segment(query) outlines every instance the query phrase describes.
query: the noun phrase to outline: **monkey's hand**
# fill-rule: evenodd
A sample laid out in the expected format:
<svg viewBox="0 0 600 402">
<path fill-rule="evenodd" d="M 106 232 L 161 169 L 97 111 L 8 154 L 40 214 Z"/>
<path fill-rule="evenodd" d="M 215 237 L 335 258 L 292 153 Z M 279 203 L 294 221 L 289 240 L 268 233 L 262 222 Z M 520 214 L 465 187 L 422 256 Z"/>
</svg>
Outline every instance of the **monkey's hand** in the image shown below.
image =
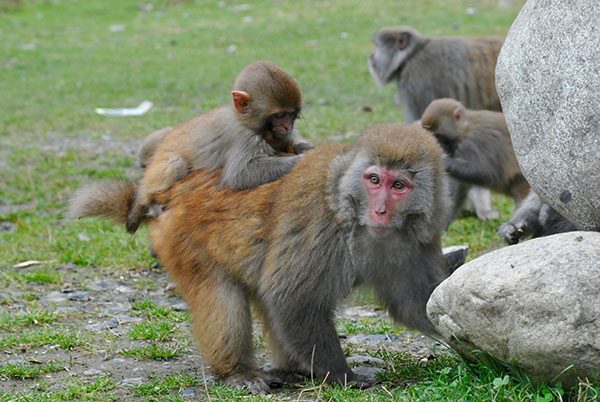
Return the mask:
<svg viewBox="0 0 600 402">
<path fill-rule="evenodd" d="M 315 147 L 309 143 L 305 142 L 300 142 L 302 143 L 297 143 L 293 145 L 295 154 L 299 155 Z"/>
<path fill-rule="evenodd" d="M 506 242 L 507 244 L 512 245 L 517 244 L 520 240 L 520 239 L 526 235 L 525 229 L 519 224 L 515 225 L 510 222 L 505 222 L 499 227 L 499 232 Z"/>
</svg>

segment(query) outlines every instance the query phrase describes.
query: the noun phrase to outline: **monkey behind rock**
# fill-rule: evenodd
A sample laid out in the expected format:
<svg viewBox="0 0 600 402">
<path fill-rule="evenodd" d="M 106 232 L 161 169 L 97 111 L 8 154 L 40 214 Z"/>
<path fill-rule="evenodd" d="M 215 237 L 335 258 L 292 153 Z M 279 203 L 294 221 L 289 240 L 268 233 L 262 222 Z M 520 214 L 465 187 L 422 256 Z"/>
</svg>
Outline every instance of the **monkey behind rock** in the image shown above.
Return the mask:
<svg viewBox="0 0 600 402">
<path fill-rule="evenodd" d="M 364 133 L 354 145 L 328 144 L 309 151 L 290 173 L 273 182 L 242 191 L 220 186 L 219 172 L 202 170 L 192 173 L 156 198 L 165 208 L 161 215 L 151 220 L 151 238 L 158 254 L 190 308 L 194 334 L 204 358 L 213 372 L 226 383 L 256 392 L 266 392 L 275 378 L 257 369 L 253 353 L 251 303 L 262 321 L 276 371 L 312 374 L 318 379 L 341 384 L 358 379 L 347 364 L 333 321 L 336 307 L 358 284 L 371 287 L 396 321 L 430 334 L 436 333 L 426 316 L 425 306 L 431 292 L 446 276 L 440 241 L 449 207 L 441 149 L 432 136 L 420 128 L 396 124 L 376 125 Z M 136 185 L 116 182 L 99 182 L 79 190 L 70 205 L 70 217 L 104 215 L 123 221 L 127 212 L 127 200 L 133 197 Z"/>
<path fill-rule="evenodd" d="M 166 128 L 153 133 L 143 143 L 139 153 L 140 163 L 147 166 L 126 221 L 127 230 L 134 233 L 146 214 L 156 195 L 164 191 L 190 171 L 198 169 L 222 169 L 222 185 L 238 189 L 250 188 L 275 180 L 289 171 L 301 157 L 301 153 L 312 147 L 293 126 L 302 106 L 302 96 L 296 81 L 273 63 L 262 61 L 250 64 L 242 69 L 235 80 L 232 94 L 233 102 L 211 110 L 170 130 Z"/>
<path fill-rule="evenodd" d="M 518 207 L 513 214 L 508 222 L 504 222 L 499 229 L 500 234 L 509 245 L 516 244 L 522 239 L 528 237 L 540 237 L 565 232 L 573 231 L 577 230 L 574 224 L 560 214 L 549 205 L 540 199 L 540 198 L 533 190 L 529 194 L 525 199 Z"/>
<path fill-rule="evenodd" d="M 459 102 L 453 99 L 439 99 L 434 101 L 428 106 L 423 115 L 421 121 L 422 126 L 433 133 L 448 155 L 445 161 L 446 171 L 454 178 L 469 185 L 483 186 L 502 193 L 512 196 L 517 205 L 529 194 L 529 185 L 521 173 L 512 145 L 510 137 L 503 114 L 499 112 L 467 109 Z M 455 209 L 459 208 L 464 200 L 464 192 L 455 199 Z"/>
</svg>

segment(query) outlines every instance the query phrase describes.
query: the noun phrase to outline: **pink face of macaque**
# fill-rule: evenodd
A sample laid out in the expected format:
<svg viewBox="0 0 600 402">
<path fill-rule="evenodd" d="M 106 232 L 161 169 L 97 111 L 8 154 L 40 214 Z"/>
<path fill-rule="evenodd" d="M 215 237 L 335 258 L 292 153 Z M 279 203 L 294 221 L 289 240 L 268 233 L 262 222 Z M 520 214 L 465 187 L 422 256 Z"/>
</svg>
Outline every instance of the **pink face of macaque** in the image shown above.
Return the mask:
<svg viewBox="0 0 600 402">
<path fill-rule="evenodd" d="M 375 232 L 381 232 L 393 224 L 399 205 L 412 190 L 414 186 L 413 182 L 405 173 L 398 171 L 390 170 L 377 166 L 371 166 L 364 172 L 364 182 L 369 198 L 368 213 L 368 217 L 371 222 Z"/>
</svg>

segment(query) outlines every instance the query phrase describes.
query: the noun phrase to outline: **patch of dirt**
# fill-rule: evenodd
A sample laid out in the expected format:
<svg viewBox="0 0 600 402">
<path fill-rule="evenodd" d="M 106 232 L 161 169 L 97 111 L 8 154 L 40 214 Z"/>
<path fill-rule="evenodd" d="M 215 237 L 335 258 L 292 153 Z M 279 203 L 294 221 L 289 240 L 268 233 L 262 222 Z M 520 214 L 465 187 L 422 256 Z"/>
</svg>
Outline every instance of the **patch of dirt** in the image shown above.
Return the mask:
<svg viewBox="0 0 600 402">
<path fill-rule="evenodd" d="M 23 301 L 23 295 L 38 298 L 39 308 L 57 313 L 58 321 L 41 326 L 51 329 L 74 331 L 86 343 L 69 351 L 52 344 L 39 347 L 26 346 L 6 348 L 2 351 L 2 364 L 63 362 L 64 370 L 47 374 L 32 380 L 23 380 L 0 377 L 0 392 L 25 393 L 38 389 L 43 381 L 46 391 L 65 390 L 71 380 L 89 382 L 107 374 L 116 381 L 116 388 L 110 392 L 120 400 L 136 400 L 135 387 L 149 383 L 153 377 L 166 377 L 175 373 L 187 373 L 210 386 L 214 381 L 193 342 L 188 321 L 176 323 L 178 333 L 171 342 L 133 340 L 129 334 L 131 328 L 147 319 L 133 308 L 133 304 L 150 298 L 155 304 L 181 311 L 187 308 L 183 301 L 171 288 L 168 275 L 162 267 L 149 268 L 141 270 L 116 272 L 92 267 L 88 269 L 78 268 L 72 264 L 58 266 L 63 284 L 41 285 L 30 283 L 25 286 L 15 284 L 0 291 L 0 301 L 10 313 L 17 315 L 31 308 Z M 365 357 L 371 350 L 384 349 L 388 351 L 409 353 L 417 361 L 439 352 L 441 347 L 428 337 L 407 330 L 399 335 L 371 334 L 340 334 L 342 345 L 351 347 L 352 353 L 353 369 L 364 376 L 373 377 L 381 364 L 377 359 Z M 124 355 L 120 352 L 152 344 L 175 346 L 188 350 L 176 358 L 167 360 L 139 360 Z M 354 320 L 366 317 L 380 318 L 386 315 L 384 311 L 368 305 L 340 308 L 340 319 Z M 269 352 L 261 346 L 256 352 L 261 369 L 271 369 Z M 203 386 L 185 391 L 198 396 L 205 391 Z M 16 333 L 23 333 L 41 327 L 17 328 Z M 255 335 L 259 344 L 260 326 L 256 322 Z"/>
</svg>

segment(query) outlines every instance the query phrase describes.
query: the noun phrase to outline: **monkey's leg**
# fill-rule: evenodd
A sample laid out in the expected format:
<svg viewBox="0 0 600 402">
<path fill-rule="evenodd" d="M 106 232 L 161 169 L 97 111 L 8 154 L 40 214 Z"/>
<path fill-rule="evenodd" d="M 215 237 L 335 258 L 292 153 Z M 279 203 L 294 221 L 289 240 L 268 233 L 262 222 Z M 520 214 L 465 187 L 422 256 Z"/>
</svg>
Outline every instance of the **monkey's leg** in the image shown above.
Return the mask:
<svg viewBox="0 0 600 402">
<path fill-rule="evenodd" d="M 485 221 L 499 219 L 499 212 L 492 207 L 491 192 L 489 189 L 482 187 L 476 186 L 472 186 L 468 193 L 468 198 L 474 206 L 475 211 L 478 218 Z"/>
<path fill-rule="evenodd" d="M 213 270 L 208 272 L 208 277 L 204 280 L 198 279 L 199 275 L 176 278 L 184 291 L 191 311 L 192 321 L 192 329 L 206 363 L 210 365 L 214 374 L 222 379 L 224 383 L 241 389 L 246 388 L 254 394 L 270 392 L 269 382 L 274 382 L 272 377 L 258 371 L 254 359 L 252 345 L 252 321 L 248 299 L 240 287 L 220 271 Z M 194 283 L 180 283 L 180 279 L 190 280 Z"/>
<path fill-rule="evenodd" d="M 281 352 L 283 358 L 280 362 L 287 364 L 298 364 L 297 370 L 302 373 L 332 383 L 346 384 L 356 379 L 355 375 L 347 364 L 344 353 L 340 345 L 333 321 L 332 314 L 333 309 L 315 301 L 314 295 L 293 295 L 288 291 L 276 298 L 267 297 L 267 306 L 270 327 L 277 343 L 283 348 Z M 280 367 L 285 370 L 290 367 Z"/>
<path fill-rule="evenodd" d="M 157 161 L 151 163 L 141 181 L 134 199 L 133 200 L 126 219 L 126 228 L 130 233 L 134 233 L 138 228 L 144 217 L 149 212 L 149 206 L 153 201 L 154 196 L 159 193 L 167 190 L 171 185 L 184 176 L 187 172 L 189 167 L 186 161 L 178 155 L 174 153 L 170 153 L 165 156 L 157 156 Z"/>
</svg>

